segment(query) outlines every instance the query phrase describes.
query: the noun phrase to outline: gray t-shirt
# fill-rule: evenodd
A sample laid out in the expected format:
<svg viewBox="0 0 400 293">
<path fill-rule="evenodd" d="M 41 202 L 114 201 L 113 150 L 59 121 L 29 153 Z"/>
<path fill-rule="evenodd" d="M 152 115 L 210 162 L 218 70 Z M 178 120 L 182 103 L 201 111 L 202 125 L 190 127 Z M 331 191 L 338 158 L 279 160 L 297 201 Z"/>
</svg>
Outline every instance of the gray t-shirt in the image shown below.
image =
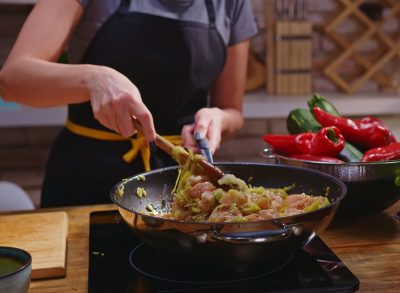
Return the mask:
<svg viewBox="0 0 400 293">
<path fill-rule="evenodd" d="M 250 0 L 213 0 L 214 7 L 216 15 L 216 26 L 226 45 L 229 46 L 236 44 L 256 34 L 257 30 L 256 24 L 254 19 Z M 120 0 L 80 0 L 85 9 L 82 17 L 72 37 L 68 47 L 69 63 L 78 63 L 98 30 L 107 19 L 116 11 L 120 4 Z M 194 21 L 207 24 L 209 21 L 205 1 L 203 0 L 132 0 L 130 6 L 130 11 L 138 12 L 155 15 L 167 18 L 189 21 Z"/>
</svg>

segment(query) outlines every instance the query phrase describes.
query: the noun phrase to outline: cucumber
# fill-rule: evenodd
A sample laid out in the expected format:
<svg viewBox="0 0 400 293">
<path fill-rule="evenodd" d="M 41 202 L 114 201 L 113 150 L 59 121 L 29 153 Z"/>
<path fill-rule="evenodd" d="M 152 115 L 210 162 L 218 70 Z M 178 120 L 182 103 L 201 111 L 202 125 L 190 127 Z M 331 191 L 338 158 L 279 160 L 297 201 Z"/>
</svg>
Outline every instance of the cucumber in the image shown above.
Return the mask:
<svg viewBox="0 0 400 293">
<path fill-rule="evenodd" d="M 316 93 L 315 93 L 312 98 L 307 101 L 307 103 L 311 112 L 313 112 L 312 111 L 314 107 L 318 107 L 325 111 L 326 112 L 332 114 L 330 115 L 340 116 L 340 114 L 336 108 L 331 102 L 321 95 Z"/>
<path fill-rule="evenodd" d="M 321 127 L 321 126 L 316 120 L 310 111 L 306 109 L 296 108 L 290 112 L 287 118 L 287 128 L 290 134 L 294 134 L 306 132 L 318 132 Z"/>
<path fill-rule="evenodd" d="M 343 149 L 336 157 L 346 162 L 360 162 L 363 155 L 363 153 L 351 144 L 347 142 L 345 142 L 345 145 Z"/>
</svg>

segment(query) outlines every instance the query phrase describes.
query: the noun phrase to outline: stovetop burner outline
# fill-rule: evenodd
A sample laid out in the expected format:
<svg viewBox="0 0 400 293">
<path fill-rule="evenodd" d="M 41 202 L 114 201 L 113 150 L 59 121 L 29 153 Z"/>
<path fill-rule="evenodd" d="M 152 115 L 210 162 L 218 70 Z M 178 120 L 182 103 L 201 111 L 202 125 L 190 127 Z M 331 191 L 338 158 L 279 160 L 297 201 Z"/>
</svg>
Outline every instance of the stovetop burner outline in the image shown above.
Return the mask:
<svg viewBox="0 0 400 293">
<path fill-rule="evenodd" d="M 278 264 L 274 264 L 273 267 L 246 272 L 239 272 L 229 271 L 226 275 L 230 274 L 233 276 L 227 276 L 218 280 L 210 280 L 213 278 L 212 273 L 224 273 L 213 270 L 202 275 L 200 280 L 196 281 L 194 280 L 189 280 L 188 273 L 199 273 L 195 270 L 191 270 L 189 267 L 187 272 L 182 271 L 174 265 L 172 269 L 176 271 L 169 271 L 154 273 L 149 272 L 150 269 L 145 267 L 147 265 L 142 260 L 138 260 L 135 264 L 134 259 L 135 253 L 140 257 L 147 258 L 152 256 L 148 254 L 153 253 L 152 249 L 142 242 L 129 253 L 129 261 L 132 267 L 139 272 L 148 277 L 156 279 L 160 281 L 194 285 L 206 285 L 229 284 L 244 282 L 258 279 L 274 273 L 280 270 L 290 263 L 293 258 L 293 254 L 290 254 L 282 258 Z M 153 258 L 148 260 L 151 261 L 150 265 L 155 265 L 162 266 L 161 259 L 158 261 Z M 168 275 L 168 273 L 175 275 L 183 274 L 180 279 L 172 279 L 175 277 L 164 277 L 160 274 Z M 211 269 L 203 265 L 203 269 Z M 203 278 L 207 278 L 211 281 L 206 281 L 208 279 L 201 280 Z M 188 263 L 182 263 L 182 265 L 188 265 Z M 162 256 L 157 256 L 154 258 L 161 257 Z"/>
</svg>

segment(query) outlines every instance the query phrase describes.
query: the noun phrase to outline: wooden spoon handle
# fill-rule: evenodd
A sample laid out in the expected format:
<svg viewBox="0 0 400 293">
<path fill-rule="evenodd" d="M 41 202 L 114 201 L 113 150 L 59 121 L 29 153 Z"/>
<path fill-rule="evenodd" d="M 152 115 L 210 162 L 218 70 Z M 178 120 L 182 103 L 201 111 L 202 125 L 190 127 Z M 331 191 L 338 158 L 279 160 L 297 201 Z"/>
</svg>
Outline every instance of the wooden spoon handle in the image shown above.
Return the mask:
<svg viewBox="0 0 400 293">
<path fill-rule="evenodd" d="M 157 134 L 156 135 L 156 145 L 164 151 L 171 156 L 172 156 L 172 151 L 174 147 L 174 145 L 166 139 L 161 136 Z"/>
<path fill-rule="evenodd" d="M 204 159 L 203 160 L 199 160 L 198 162 L 213 183 L 217 183 L 218 180 L 225 175 L 224 172 L 217 167 L 211 164 Z M 156 145 L 164 151 L 171 156 L 172 156 L 172 151 L 175 146 L 170 142 L 158 134 L 156 134 Z M 132 116 L 132 122 L 134 126 L 139 132 L 143 133 L 143 128 L 140 122 L 136 117 Z M 183 152 L 185 153 L 181 153 L 185 160 L 189 157 L 189 153 L 187 152 Z"/>
<path fill-rule="evenodd" d="M 174 145 L 166 139 L 156 133 L 156 145 L 164 151 L 171 156 L 172 156 L 172 151 L 174 147 Z M 143 134 L 143 128 L 140 122 L 136 117 L 132 116 L 132 118 L 131 116 L 132 122 L 137 131 L 138 131 Z"/>
</svg>

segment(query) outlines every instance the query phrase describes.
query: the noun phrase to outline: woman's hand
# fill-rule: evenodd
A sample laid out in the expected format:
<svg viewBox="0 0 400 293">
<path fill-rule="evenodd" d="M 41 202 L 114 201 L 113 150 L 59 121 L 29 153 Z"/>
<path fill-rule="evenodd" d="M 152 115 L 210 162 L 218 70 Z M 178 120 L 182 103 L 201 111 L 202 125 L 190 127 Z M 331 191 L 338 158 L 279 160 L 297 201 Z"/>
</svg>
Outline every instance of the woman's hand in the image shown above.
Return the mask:
<svg viewBox="0 0 400 293">
<path fill-rule="evenodd" d="M 146 106 L 143 104 L 140 93 L 136 86 L 126 77 L 117 71 L 107 67 L 102 67 L 96 66 L 94 70 L 89 74 L 85 82 L 89 92 L 90 100 L 95 118 L 104 126 L 111 129 L 125 137 L 131 137 L 136 131 L 131 120 L 132 115 L 136 117 L 141 123 L 145 132 L 144 134 L 148 142 L 155 140 L 155 133 L 152 115 Z"/>
<path fill-rule="evenodd" d="M 224 115 L 225 115 L 224 111 L 218 108 L 214 107 L 215 108 L 203 108 L 198 111 L 195 116 L 195 122 L 189 125 L 185 125 L 182 130 L 182 142 L 183 146 L 196 152 L 196 153 L 200 151 L 194 138 L 194 133 L 200 133 L 200 137 L 205 137 L 208 141 L 211 152 L 214 153 L 219 148 L 221 140 L 222 127 L 222 123 Z"/>
<path fill-rule="evenodd" d="M 221 74 L 210 93 L 210 104 L 211 108 L 205 108 L 201 109 L 196 113 L 194 124 L 184 126 L 182 130 L 182 138 L 183 146 L 191 149 L 197 153 L 199 150 L 193 135 L 197 132 L 208 140 L 211 152 L 214 153 L 219 147 L 222 139 L 232 135 L 240 129 L 243 124 L 242 103 L 246 76 L 247 60 L 249 45 L 249 41 L 245 40 L 228 48 L 226 64 Z"/>
</svg>

